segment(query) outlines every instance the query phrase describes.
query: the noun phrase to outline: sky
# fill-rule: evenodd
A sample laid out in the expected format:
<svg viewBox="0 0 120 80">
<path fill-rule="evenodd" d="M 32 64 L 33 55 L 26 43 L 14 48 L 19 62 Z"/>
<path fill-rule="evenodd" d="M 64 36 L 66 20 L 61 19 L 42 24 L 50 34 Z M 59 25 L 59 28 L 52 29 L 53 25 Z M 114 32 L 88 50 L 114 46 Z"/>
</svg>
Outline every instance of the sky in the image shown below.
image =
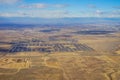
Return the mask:
<svg viewBox="0 0 120 80">
<path fill-rule="evenodd" d="M 0 17 L 29 17 L 46 18 L 63 18 L 70 17 L 68 18 L 77 17 L 92 17 L 109 18 L 120 18 L 120 0 L 0 0 Z"/>
</svg>

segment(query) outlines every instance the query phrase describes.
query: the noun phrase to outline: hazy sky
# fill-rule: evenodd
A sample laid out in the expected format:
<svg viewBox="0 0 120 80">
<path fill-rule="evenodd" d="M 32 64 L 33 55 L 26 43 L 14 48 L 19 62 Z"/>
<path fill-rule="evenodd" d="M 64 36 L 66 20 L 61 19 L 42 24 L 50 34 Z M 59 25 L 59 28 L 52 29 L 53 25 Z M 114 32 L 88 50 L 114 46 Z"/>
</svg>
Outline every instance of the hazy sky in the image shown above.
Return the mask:
<svg viewBox="0 0 120 80">
<path fill-rule="evenodd" d="M 72 17 L 115 17 L 120 18 L 120 0 L 0 0 L 0 16 L 3 17 L 32 17 L 49 18 L 55 18 Z"/>
</svg>

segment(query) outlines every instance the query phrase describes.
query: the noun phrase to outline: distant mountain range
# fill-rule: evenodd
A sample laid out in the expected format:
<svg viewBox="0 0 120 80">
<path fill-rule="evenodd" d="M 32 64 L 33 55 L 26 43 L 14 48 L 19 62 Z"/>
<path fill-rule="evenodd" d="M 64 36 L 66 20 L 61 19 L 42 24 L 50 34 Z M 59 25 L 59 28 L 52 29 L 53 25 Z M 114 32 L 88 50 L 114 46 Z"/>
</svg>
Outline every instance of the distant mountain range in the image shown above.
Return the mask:
<svg viewBox="0 0 120 80">
<path fill-rule="evenodd" d="M 120 22 L 120 18 L 96 18 L 92 17 L 88 18 L 81 18 L 83 17 L 79 18 L 36 18 L 22 17 L 0 17 L 0 24 L 77 24 L 84 23 L 82 24 L 87 23 L 85 24 L 90 23 L 110 23 L 108 24 L 115 23 L 119 23 Z"/>
<path fill-rule="evenodd" d="M 36 18 L 20 17 L 11 17 L 7 18 L 3 17 L 0 17 L 0 29 L 12 29 L 29 27 L 29 28 L 32 27 L 74 27 L 79 28 L 77 27 L 81 28 L 92 29 L 107 30 L 111 30 L 120 31 L 120 18 Z"/>
</svg>

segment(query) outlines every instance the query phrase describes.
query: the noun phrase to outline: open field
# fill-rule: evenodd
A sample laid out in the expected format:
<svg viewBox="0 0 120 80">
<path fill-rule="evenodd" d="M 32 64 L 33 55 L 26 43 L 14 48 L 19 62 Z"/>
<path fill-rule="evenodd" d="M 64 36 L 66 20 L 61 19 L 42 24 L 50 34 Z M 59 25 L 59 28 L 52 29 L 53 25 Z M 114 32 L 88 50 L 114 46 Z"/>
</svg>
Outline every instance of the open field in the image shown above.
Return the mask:
<svg viewBox="0 0 120 80">
<path fill-rule="evenodd" d="M 0 80 L 120 80 L 120 0 L 0 0 Z"/>
<path fill-rule="evenodd" d="M 22 29 L 10 30 L 4 29 L 6 30 L 0 30 L 0 80 L 119 80 L 120 78 L 120 32 L 114 32 L 114 33 L 110 31 L 97 32 L 100 34 L 94 34 L 98 31 L 95 31 L 95 33 L 90 31 L 91 34 L 87 34 L 86 32 L 82 32 L 82 34 L 74 33 L 80 31 L 75 28 L 56 28 L 52 30 L 48 28 L 42 28 L 36 27 L 34 28 L 26 28 Z"/>
</svg>

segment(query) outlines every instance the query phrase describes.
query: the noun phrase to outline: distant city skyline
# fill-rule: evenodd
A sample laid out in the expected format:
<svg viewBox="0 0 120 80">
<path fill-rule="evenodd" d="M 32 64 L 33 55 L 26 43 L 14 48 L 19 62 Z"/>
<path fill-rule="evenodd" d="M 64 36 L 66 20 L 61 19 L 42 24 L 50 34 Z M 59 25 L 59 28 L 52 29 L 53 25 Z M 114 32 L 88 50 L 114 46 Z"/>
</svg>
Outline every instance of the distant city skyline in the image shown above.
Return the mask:
<svg viewBox="0 0 120 80">
<path fill-rule="evenodd" d="M 70 17 L 68 18 L 75 17 L 92 17 L 109 18 L 120 18 L 120 0 L 0 0 L 0 17 L 30 17 L 47 18 L 59 18 Z"/>
</svg>

